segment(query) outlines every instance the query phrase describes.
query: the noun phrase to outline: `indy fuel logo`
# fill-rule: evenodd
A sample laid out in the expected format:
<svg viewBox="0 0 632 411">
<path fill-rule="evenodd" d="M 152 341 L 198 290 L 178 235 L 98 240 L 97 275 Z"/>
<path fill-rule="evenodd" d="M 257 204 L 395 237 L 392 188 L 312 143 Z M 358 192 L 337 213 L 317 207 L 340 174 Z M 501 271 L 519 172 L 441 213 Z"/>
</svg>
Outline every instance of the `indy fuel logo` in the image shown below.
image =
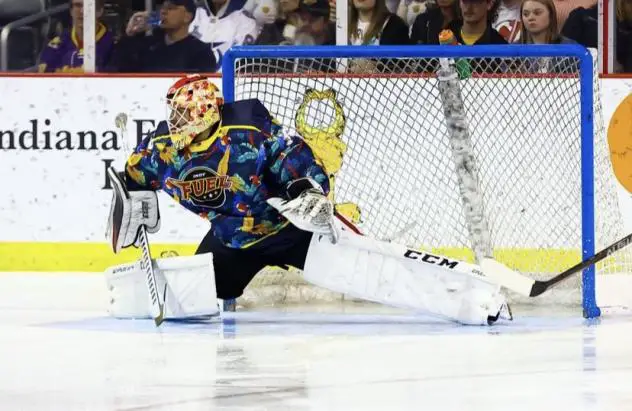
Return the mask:
<svg viewBox="0 0 632 411">
<path fill-rule="evenodd" d="M 222 175 L 218 175 L 215 171 L 205 167 L 196 167 L 187 171 L 180 179 L 168 178 L 166 184 L 168 188 L 177 188 L 180 192 L 180 198 L 185 201 L 190 201 L 199 206 L 210 208 L 218 208 L 222 206 L 226 199 L 226 190 L 230 189 L 232 184 L 228 176 Z"/>
</svg>

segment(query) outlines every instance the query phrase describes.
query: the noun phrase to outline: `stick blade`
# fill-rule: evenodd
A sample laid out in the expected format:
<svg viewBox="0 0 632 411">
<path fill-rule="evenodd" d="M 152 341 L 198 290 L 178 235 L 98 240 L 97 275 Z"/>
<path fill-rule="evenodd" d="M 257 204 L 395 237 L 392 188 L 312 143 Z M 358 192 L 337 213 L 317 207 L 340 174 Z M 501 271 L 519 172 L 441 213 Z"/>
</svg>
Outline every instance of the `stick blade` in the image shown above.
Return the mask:
<svg viewBox="0 0 632 411">
<path fill-rule="evenodd" d="M 531 295 L 532 288 L 535 282 L 534 280 L 516 272 L 503 264 L 491 258 L 484 258 L 481 263 L 481 268 L 485 276 L 489 278 L 496 283 L 521 295 L 528 297 Z"/>
<path fill-rule="evenodd" d="M 158 315 L 154 315 L 154 322 L 157 328 L 158 327 L 159 327 L 163 322 L 165 318 L 165 309 L 167 294 L 167 284 L 165 284 L 162 299 L 162 303 L 159 303 L 158 307 L 159 311 Z"/>
<path fill-rule="evenodd" d="M 529 296 L 534 297 L 538 296 L 542 294 L 549 289 L 548 283 L 540 281 L 536 281 L 534 285 Z"/>
</svg>

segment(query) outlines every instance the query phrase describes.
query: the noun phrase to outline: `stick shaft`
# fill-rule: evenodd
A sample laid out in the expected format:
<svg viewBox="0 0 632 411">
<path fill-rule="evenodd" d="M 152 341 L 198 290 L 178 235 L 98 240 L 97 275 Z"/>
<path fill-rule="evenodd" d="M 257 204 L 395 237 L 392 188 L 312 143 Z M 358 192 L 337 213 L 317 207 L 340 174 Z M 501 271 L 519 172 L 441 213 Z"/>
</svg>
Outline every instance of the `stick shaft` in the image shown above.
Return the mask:
<svg viewBox="0 0 632 411">
<path fill-rule="evenodd" d="M 145 274 L 146 284 L 148 289 L 150 302 L 150 312 L 157 327 L 164 321 L 164 299 L 166 296 L 166 284 L 162 299 L 159 293 L 152 261 L 147 232 L 145 226 L 141 226 L 139 236 L 141 252 L 141 267 Z M 126 156 L 130 154 L 129 144 L 126 139 L 126 132 L 127 115 L 121 112 L 117 117 L 115 122 L 121 133 L 122 144 L 125 152 L 123 158 L 123 168 L 127 160 Z"/>
<path fill-rule="evenodd" d="M 608 257 L 608 256 L 632 243 L 632 232 L 626 236 L 595 254 L 590 258 L 581 262 L 550 279 L 546 281 L 537 281 L 534 285 L 531 296 L 537 296 L 543 293 L 560 282 Z"/>
<path fill-rule="evenodd" d="M 147 232 L 145 226 L 141 226 L 140 231 L 141 258 L 141 267 L 146 275 L 146 281 L 150 296 L 150 303 L 151 314 L 157 327 L 164 321 L 164 301 L 159 295 L 149 246 Z"/>
</svg>

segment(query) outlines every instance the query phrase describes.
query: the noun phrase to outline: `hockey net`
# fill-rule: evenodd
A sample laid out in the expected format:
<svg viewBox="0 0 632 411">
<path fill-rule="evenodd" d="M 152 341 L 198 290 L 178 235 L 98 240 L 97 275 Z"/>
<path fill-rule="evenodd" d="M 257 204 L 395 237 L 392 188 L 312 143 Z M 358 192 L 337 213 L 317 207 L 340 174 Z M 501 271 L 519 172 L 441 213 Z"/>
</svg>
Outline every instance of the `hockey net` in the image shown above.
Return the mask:
<svg viewBox="0 0 632 411">
<path fill-rule="evenodd" d="M 371 236 L 470 261 L 474 258 L 450 142 L 450 129 L 436 74 L 440 60 L 427 58 L 393 59 L 282 58 L 271 55 L 236 58 L 233 69 L 234 99 L 259 98 L 285 127 L 287 133 L 302 135 L 334 177 L 334 200 L 342 213 L 353 219 L 359 217 L 361 230 Z M 582 133 L 589 119 L 582 118 L 579 60 L 575 57 L 460 58 L 457 70 L 466 70 L 458 84 L 478 175 L 478 184 L 494 257 L 524 274 L 545 279 L 582 260 L 582 204 L 593 199 L 582 194 Z M 594 133 L 594 245 L 597 251 L 625 235 L 616 186 L 611 167 L 604 128 L 598 76 L 594 75 L 593 87 Z M 305 285 L 299 274 L 271 268 L 255 277 L 241 303 L 301 302 L 344 299 L 339 295 Z M 537 303 L 582 304 L 582 275 L 578 275 L 551 293 L 538 298 Z M 596 277 L 632 271 L 632 254 L 624 249 L 596 266 Z M 335 161 L 342 153 L 342 164 Z"/>
</svg>

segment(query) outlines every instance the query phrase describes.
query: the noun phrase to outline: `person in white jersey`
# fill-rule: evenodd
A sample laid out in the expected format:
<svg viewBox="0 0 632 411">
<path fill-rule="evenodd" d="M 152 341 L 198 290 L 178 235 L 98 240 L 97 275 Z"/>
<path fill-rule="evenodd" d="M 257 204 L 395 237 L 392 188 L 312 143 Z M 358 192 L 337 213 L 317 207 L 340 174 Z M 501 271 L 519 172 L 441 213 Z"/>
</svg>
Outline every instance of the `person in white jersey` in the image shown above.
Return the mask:
<svg viewBox="0 0 632 411">
<path fill-rule="evenodd" d="M 189 27 L 189 30 L 192 35 L 204 42 L 210 44 L 211 48 L 220 69 L 223 56 L 230 47 L 236 45 L 244 45 L 253 44 L 259 33 L 259 29 L 254 18 L 242 9 L 245 4 L 245 0 L 212 0 L 210 6 L 210 10 L 200 7 L 197 8 L 194 18 Z"/>
</svg>

